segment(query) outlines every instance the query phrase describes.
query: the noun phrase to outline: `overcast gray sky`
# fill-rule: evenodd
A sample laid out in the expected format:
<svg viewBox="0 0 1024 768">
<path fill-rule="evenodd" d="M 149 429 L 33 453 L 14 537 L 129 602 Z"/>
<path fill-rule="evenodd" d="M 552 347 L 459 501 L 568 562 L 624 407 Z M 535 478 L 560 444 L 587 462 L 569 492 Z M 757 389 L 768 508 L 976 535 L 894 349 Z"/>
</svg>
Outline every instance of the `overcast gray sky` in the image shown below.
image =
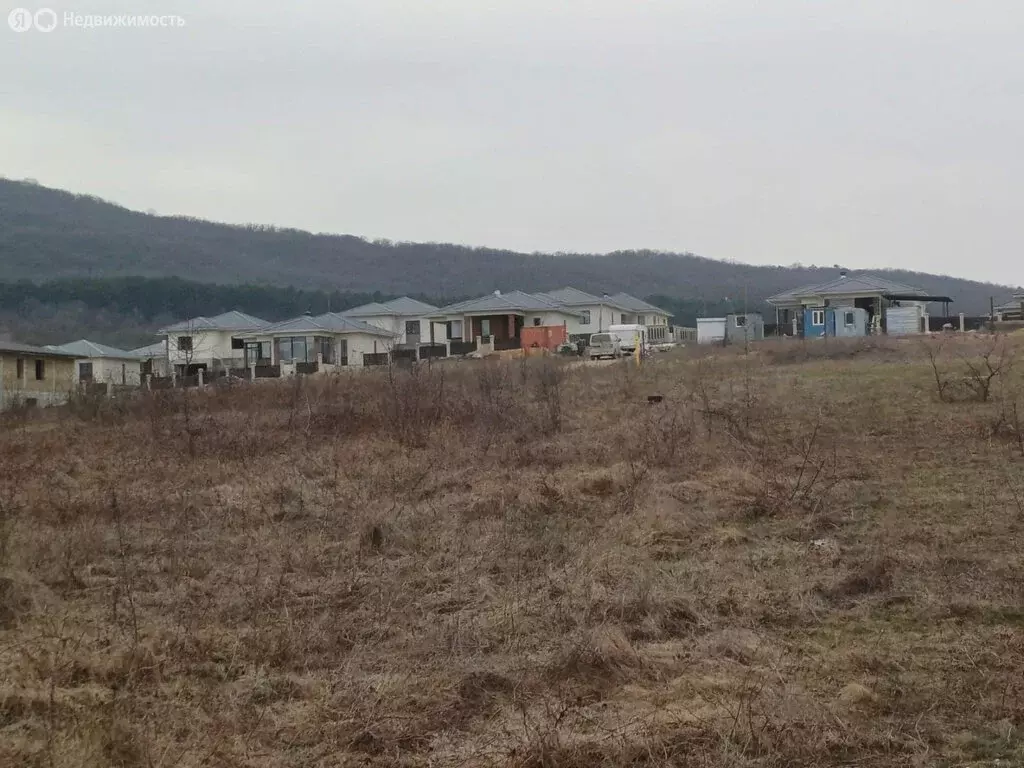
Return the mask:
<svg viewBox="0 0 1024 768">
<path fill-rule="evenodd" d="M 440 240 L 527 250 L 605 251 L 623 248 L 659 248 L 747 262 L 903 267 L 1008 283 L 1024 283 L 1024 152 L 1024 4 L 1016 0 L 587 0 L 310 0 L 301 4 L 262 0 L 45 0 L 57 14 L 175 13 L 185 27 L 0 30 L 0 174 L 105 197 L 133 208 L 406 240 Z M 16 6 L 38 9 L 30 0 L 4 0 L 3 19 Z"/>
</svg>

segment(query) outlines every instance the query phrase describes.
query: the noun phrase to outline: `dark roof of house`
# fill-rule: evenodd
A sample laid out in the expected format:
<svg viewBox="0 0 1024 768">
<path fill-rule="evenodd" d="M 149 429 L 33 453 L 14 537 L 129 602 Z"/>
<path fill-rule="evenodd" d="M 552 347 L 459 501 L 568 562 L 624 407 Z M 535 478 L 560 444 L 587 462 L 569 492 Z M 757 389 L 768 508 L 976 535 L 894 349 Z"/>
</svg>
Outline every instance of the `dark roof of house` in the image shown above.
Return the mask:
<svg viewBox="0 0 1024 768">
<path fill-rule="evenodd" d="M 159 357 L 164 357 L 167 353 L 166 341 L 159 341 L 152 344 L 130 350 L 131 355 L 142 358 Z"/>
<path fill-rule="evenodd" d="M 671 316 L 672 314 L 656 306 L 626 293 L 621 292 L 609 297 L 612 301 L 628 309 L 633 312 L 652 312 Z"/>
<path fill-rule="evenodd" d="M 442 307 L 436 311 L 435 315 L 486 313 L 490 312 L 497 313 L 553 310 L 566 312 L 567 308 L 562 304 L 543 295 L 531 294 L 516 290 L 506 293 L 495 293 Z"/>
<path fill-rule="evenodd" d="M 74 358 L 74 355 L 54 349 L 43 347 L 39 347 L 12 342 L 0 340 L 0 352 L 6 352 L 36 356 L 44 356 L 68 358 Z"/>
<path fill-rule="evenodd" d="M 72 355 L 78 358 L 102 358 L 131 359 L 137 357 L 134 353 L 121 349 L 83 339 L 60 345 L 48 345 L 47 348 Z"/>
<path fill-rule="evenodd" d="M 570 286 L 567 286 L 562 288 L 536 295 L 547 298 L 560 304 L 566 306 L 580 306 L 598 304 L 612 304 L 610 297 L 601 298 Z"/>
<path fill-rule="evenodd" d="M 921 289 L 871 274 L 861 274 L 857 275 L 843 275 L 838 278 L 818 284 L 809 285 L 779 293 L 766 299 L 771 303 L 783 303 L 806 296 L 850 295 L 863 294 L 867 295 L 882 294 L 925 296 L 925 292 Z"/>
<path fill-rule="evenodd" d="M 387 315 L 410 316 L 424 316 L 436 311 L 437 307 L 409 297 L 402 297 L 385 302 L 375 302 L 350 309 L 339 314 L 350 317 L 366 317 Z"/>
<path fill-rule="evenodd" d="M 337 313 L 325 313 L 317 316 L 305 315 L 290 319 L 248 332 L 244 335 L 248 337 L 292 333 L 298 334 L 307 333 L 363 333 L 389 337 L 394 336 L 390 332 L 357 319 L 349 318 Z"/>
<path fill-rule="evenodd" d="M 243 331 L 259 329 L 270 324 L 266 321 L 236 310 L 232 310 L 209 318 L 201 316 L 177 323 L 159 330 L 159 333 L 201 331 L 205 330 L 214 331 Z"/>
</svg>

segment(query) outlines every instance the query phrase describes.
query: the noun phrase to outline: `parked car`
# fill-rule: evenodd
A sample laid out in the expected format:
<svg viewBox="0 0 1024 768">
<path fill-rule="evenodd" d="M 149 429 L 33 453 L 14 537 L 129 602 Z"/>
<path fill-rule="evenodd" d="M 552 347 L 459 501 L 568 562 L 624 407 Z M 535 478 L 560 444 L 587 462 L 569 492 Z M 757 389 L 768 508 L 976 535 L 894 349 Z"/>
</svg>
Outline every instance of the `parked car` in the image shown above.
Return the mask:
<svg viewBox="0 0 1024 768">
<path fill-rule="evenodd" d="M 593 360 L 605 357 L 614 359 L 621 357 L 623 353 L 620 340 L 615 335 L 608 333 L 597 333 L 590 336 L 588 351 L 589 359 Z"/>
<path fill-rule="evenodd" d="M 635 352 L 638 342 L 643 354 L 647 354 L 649 350 L 649 346 L 646 326 L 635 324 L 627 325 L 612 325 L 609 329 L 609 334 L 619 340 L 621 350 L 623 354 L 632 354 Z"/>
</svg>

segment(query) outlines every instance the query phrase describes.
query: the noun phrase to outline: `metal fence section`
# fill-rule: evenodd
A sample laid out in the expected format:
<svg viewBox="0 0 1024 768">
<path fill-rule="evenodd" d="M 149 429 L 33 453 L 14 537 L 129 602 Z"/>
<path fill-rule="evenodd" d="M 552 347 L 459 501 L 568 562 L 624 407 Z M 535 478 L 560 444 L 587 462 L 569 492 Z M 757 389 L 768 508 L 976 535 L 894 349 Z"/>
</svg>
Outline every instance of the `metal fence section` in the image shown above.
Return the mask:
<svg viewBox="0 0 1024 768">
<path fill-rule="evenodd" d="M 419 359 L 443 358 L 447 356 L 447 347 L 444 345 L 433 344 L 435 345 L 424 345 L 419 347 Z"/>
</svg>

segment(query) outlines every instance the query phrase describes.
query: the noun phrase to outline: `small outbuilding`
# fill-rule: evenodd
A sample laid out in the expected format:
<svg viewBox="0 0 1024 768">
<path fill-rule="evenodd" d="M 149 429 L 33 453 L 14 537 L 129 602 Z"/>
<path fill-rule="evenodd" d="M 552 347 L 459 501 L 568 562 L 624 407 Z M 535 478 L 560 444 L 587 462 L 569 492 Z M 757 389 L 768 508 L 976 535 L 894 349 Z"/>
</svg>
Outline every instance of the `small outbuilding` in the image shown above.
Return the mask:
<svg viewBox="0 0 1024 768">
<path fill-rule="evenodd" d="M 715 318 L 699 318 L 696 320 L 697 330 L 697 344 L 703 344 L 724 343 L 726 336 L 726 332 L 727 318 L 723 317 Z"/>
<path fill-rule="evenodd" d="M 745 343 L 764 339 L 764 321 L 761 313 L 745 313 L 741 314 L 728 314 L 725 319 L 725 344 Z"/>
<path fill-rule="evenodd" d="M 890 335 L 914 335 L 919 334 L 927 330 L 927 317 L 922 306 L 913 304 L 906 306 L 890 306 L 885 310 L 886 332 Z"/>
</svg>

